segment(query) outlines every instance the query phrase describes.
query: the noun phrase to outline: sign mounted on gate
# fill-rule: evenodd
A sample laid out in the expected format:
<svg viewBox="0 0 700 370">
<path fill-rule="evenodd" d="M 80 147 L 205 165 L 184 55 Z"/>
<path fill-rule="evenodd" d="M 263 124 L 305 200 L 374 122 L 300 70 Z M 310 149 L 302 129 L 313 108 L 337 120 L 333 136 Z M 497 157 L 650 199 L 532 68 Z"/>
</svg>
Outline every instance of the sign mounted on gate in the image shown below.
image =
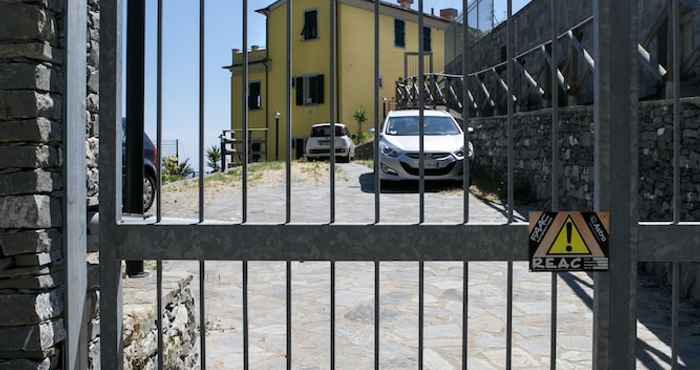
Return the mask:
<svg viewBox="0 0 700 370">
<path fill-rule="evenodd" d="M 609 231 L 609 213 L 605 212 L 532 212 L 529 216 L 529 251 L 530 271 L 534 272 L 547 271 L 553 272 L 574 271 L 608 271 Z"/>
</svg>

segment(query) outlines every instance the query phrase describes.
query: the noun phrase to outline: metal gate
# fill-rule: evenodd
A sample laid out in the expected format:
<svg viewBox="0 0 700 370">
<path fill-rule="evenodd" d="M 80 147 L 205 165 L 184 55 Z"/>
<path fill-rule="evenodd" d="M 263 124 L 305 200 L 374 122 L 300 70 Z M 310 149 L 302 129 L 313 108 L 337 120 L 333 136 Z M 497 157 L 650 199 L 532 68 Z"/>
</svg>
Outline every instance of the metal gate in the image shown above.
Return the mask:
<svg viewBox="0 0 700 370">
<path fill-rule="evenodd" d="M 328 261 L 331 267 L 330 368 L 335 368 L 335 261 L 374 261 L 374 367 L 379 370 L 379 271 L 382 261 L 419 261 L 419 304 L 418 357 L 419 368 L 423 367 L 424 261 L 463 261 L 463 292 L 467 298 L 469 261 L 507 261 L 506 369 L 511 369 L 512 345 L 513 262 L 527 260 L 527 226 L 513 220 L 513 102 L 508 98 L 508 223 L 503 225 L 470 223 L 468 188 L 464 187 L 464 223 L 457 225 L 424 224 L 425 163 L 420 155 L 419 224 L 397 225 L 381 223 L 379 181 L 375 181 L 374 223 L 370 225 L 339 224 L 335 222 L 335 158 L 331 157 L 329 223 L 321 225 L 291 224 L 291 142 L 286 142 L 286 223 L 278 225 L 260 225 L 247 223 L 247 151 L 243 152 L 242 224 L 207 223 L 204 217 L 204 173 L 199 171 L 199 222 L 192 224 L 170 224 L 158 214 L 153 222 L 121 213 L 121 140 L 122 44 L 123 0 L 102 1 L 100 71 L 101 112 L 100 139 L 101 353 L 102 369 L 120 369 L 122 360 L 120 267 L 123 260 L 157 260 L 157 309 L 162 312 L 162 260 L 199 260 L 200 314 L 204 318 L 205 260 L 242 260 L 243 340 L 243 368 L 248 369 L 248 260 L 286 261 L 287 368 L 292 369 L 291 322 L 291 261 Z M 639 224 L 637 216 L 637 47 L 633 35 L 637 25 L 634 0 L 595 0 L 594 11 L 596 36 L 595 117 L 595 210 L 611 212 L 610 272 L 595 273 L 593 365 L 595 369 L 633 369 L 635 365 L 637 262 L 673 262 L 672 358 L 675 367 L 678 353 L 678 262 L 700 261 L 700 227 L 696 224 L 680 224 L 680 173 L 679 88 L 678 74 L 674 73 L 674 222 L 669 224 Z M 379 132 L 380 77 L 379 66 L 379 2 L 374 2 L 374 93 L 375 131 Z M 287 6 L 287 138 L 291 138 L 291 64 L 292 6 Z M 551 368 L 556 368 L 557 315 L 557 274 L 552 274 Z M 330 100 L 335 102 L 337 17 L 331 17 Z M 512 0 L 508 0 L 507 85 L 513 87 L 513 43 Z M 247 0 L 243 0 L 243 88 L 247 90 Z M 678 70 L 678 0 L 673 0 L 674 71 Z M 462 364 L 467 369 L 467 299 L 462 299 L 463 317 Z M 203 84 L 199 85 L 199 152 L 204 152 Z M 418 85 L 424 86 L 425 73 L 422 40 L 419 36 Z M 552 141 L 552 179 L 559 179 L 557 141 Z M 160 103 L 162 81 L 158 79 L 158 143 L 162 143 Z M 200 16 L 200 63 L 204 57 L 204 12 Z M 202 369 L 206 368 L 206 331 L 204 327 L 201 333 Z M 244 107 L 243 115 L 244 149 L 249 141 L 247 111 Z M 158 313 L 158 350 L 163 354 L 162 319 Z M 469 45 L 464 43 L 463 76 L 469 69 Z M 419 89 L 419 105 L 421 123 L 424 115 L 425 89 Z M 378 143 L 374 142 L 374 177 L 378 180 Z M 162 32 L 162 0 L 158 0 L 158 35 Z M 557 210 L 558 187 L 552 186 L 552 209 Z M 553 94 L 553 122 L 558 122 L 557 94 Z M 418 0 L 419 30 L 423 24 L 423 0 Z M 464 160 L 464 184 L 469 184 L 469 164 Z M 161 69 L 161 40 L 158 36 L 158 77 Z M 424 131 L 420 125 L 420 151 L 424 149 Z M 556 67 L 552 66 L 552 84 L 557 88 Z M 332 103 L 329 122 L 333 122 L 337 107 Z M 329 0 L 334 15 L 340 0 Z M 307 240 L 323 240 L 323 245 L 310 245 Z M 557 31 L 552 25 L 552 42 L 557 42 Z M 557 137 L 558 125 L 552 125 L 553 138 Z M 204 68 L 201 62 L 199 77 L 203 82 Z M 158 368 L 162 370 L 163 360 L 159 355 Z M 204 0 L 200 0 L 200 10 L 204 10 Z M 463 0 L 463 9 L 467 9 L 467 0 Z M 468 118 L 467 103 L 463 115 Z M 552 9 L 557 1 L 551 0 Z"/>
</svg>

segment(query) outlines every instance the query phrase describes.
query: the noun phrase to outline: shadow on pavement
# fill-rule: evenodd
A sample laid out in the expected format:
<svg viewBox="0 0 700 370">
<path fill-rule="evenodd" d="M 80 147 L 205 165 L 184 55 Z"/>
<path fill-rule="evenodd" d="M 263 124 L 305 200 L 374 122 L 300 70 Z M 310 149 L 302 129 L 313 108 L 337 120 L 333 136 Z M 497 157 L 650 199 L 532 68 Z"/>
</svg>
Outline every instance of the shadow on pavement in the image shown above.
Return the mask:
<svg viewBox="0 0 700 370">
<path fill-rule="evenodd" d="M 671 332 L 670 328 L 671 302 L 669 288 L 654 283 L 654 278 L 640 271 L 639 276 L 639 283 L 637 293 L 637 320 L 656 336 L 670 351 L 671 345 Z M 637 359 L 648 369 L 654 370 L 659 369 L 670 369 L 672 360 L 669 355 L 638 337 L 636 348 Z M 560 273 L 559 276 L 586 305 L 589 309 L 593 311 L 593 298 L 585 291 L 584 286 L 592 289 L 593 285 L 570 273 Z M 700 365 L 700 359 L 693 353 L 688 353 L 694 344 L 686 342 L 681 344 L 679 351 L 679 357 L 682 363 L 678 365 L 678 369 L 698 369 Z M 693 315 L 683 315 L 684 311 L 679 311 L 679 326 L 681 330 L 690 326 L 695 320 Z M 691 338 L 699 334 L 684 335 L 684 338 Z M 659 316 L 659 311 L 665 313 Z M 592 278 L 592 274 L 588 275 Z"/>
<path fill-rule="evenodd" d="M 409 180 L 405 181 L 383 181 L 381 184 L 381 189 L 382 193 L 401 193 L 410 194 L 419 192 L 419 181 L 415 180 Z M 425 181 L 425 192 L 430 193 L 434 193 L 446 191 L 457 191 L 461 190 L 461 182 L 455 181 Z M 360 175 L 359 181 L 361 185 L 361 190 L 365 193 L 375 193 L 374 174 L 369 172 Z"/>
</svg>

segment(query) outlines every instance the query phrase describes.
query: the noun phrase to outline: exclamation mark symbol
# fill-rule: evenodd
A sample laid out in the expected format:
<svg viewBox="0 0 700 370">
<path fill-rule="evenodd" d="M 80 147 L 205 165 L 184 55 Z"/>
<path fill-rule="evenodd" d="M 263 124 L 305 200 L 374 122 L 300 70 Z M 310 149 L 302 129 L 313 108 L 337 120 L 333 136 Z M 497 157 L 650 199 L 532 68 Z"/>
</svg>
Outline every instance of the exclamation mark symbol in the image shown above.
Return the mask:
<svg viewBox="0 0 700 370">
<path fill-rule="evenodd" d="M 566 225 L 567 242 L 567 246 L 566 248 L 567 252 L 571 252 L 573 249 L 572 244 L 571 246 L 572 230 L 572 225 L 570 221 L 568 221 Z"/>
</svg>

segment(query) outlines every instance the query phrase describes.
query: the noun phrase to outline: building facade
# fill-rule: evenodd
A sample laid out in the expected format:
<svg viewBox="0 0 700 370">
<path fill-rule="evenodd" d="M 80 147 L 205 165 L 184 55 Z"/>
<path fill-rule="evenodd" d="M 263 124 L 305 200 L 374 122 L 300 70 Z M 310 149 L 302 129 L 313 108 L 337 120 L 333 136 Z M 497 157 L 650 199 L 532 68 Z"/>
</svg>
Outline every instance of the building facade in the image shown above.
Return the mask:
<svg viewBox="0 0 700 370">
<path fill-rule="evenodd" d="M 330 122 L 330 58 L 331 54 L 330 29 L 330 2 L 323 0 L 296 0 L 293 4 L 292 69 L 292 137 L 294 146 L 302 145 L 304 138 L 309 136 L 312 124 Z M 287 1 L 280 0 L 257 12 L 267 16 L 266 49 L 253 48 L 248 54 L 249 78 L 249 125 L 254 152 L 263 151 L 258 157 L 273 160 L 285 160 L 286 136 L 286 23 Z M 337 8 L 337 122 L 348 125 L 349 131 L 355 135 L 361 129 L 353 117 L 357 111 L 364 111 L 368 121 L 363 124 L 362 131 L 366 132 L 373 124 L 374 27 L 373 0 L 339 0 Z M 380 101 L 392 101 L 395 95 L 394 82 L 408 73 L 417 65 L 418 39 L 418 13 L 410 8 L 410 1 L 398 4 L 382 3 L 380 9 Z M 444 32 L 451 22 L 452 12 L 445 17 L 425 14 L 423 36 L 426 54 L 426 71 L 441 72 L 444 68 Z M 242 52 L 234 49 L 231 66 L 223 67 L 231 70 L 231 121 L 234 132 L 239 138 L 242 126 Z"/>
</svg>

